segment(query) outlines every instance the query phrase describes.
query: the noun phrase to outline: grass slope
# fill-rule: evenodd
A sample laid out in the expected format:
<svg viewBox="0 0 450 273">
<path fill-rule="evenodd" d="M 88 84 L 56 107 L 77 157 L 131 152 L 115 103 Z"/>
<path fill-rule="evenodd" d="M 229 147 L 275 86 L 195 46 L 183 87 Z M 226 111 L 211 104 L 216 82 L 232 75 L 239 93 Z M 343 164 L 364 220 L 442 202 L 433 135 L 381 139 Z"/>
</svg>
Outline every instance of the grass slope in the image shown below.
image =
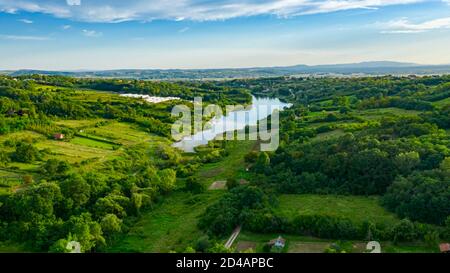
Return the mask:
<svg viewBox="0 0 450 273">
<path fill-rule="evenodd" d="M 165 197 L 163 202 L 157 205 L 150 211 L 144 213 L 125 236 L 121 239 L 111 248 L 106 251 L 110 252 L 155 252 L 184 251 L 187 246 L 192 246 L 204 233 L 197 228 L 198 217 L 203 213 L 205 209 L 223 195 L 225 191 L 211 191 L 207 190 L 204 194 L 194 195 L 179 191 L 171 194 Z M 230 141 L 227 145 L 229 156 L 223 158 L 218 162 L 203 165 L 195 175 L 207 187 L 214 181 L 221 180 L 232 177 L 237 178 L 246 178 L 245 166 L 243 158 L 245 154 L 252 150 L 256 145 L 256 141 Z M 178 183 L 182 183 L 181 179 Z"/>
<path fill-rule="evenodd" d="M 290 218 L 294 217 L 297 215 L 324 215 L 337 216 L 349 218 L 356 222 L 361 222 L 368 220 L 382 224 L 391 224 L 397 222 L 398 218 L 393 214 L 387 211 L 379 205 L 378 197 L 343 196 L 327 195 L 281 195 L 279 198 L 279 206 L 276 210 L 277 214 Z"/>
</svg>

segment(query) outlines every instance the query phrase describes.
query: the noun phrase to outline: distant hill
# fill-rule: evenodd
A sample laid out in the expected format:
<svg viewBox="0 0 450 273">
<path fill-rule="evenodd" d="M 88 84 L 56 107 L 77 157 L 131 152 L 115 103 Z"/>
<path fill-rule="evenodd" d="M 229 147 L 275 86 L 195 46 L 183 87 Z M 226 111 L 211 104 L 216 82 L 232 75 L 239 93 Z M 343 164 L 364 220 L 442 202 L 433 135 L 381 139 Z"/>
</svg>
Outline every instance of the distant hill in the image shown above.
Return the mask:
<svg viewBox="0 0 450 273">
<path fill-rule="evenodd" d="M 0 74 L 7 74 L 13 76 L 17 76 L 33 74 L 56 75 L 79 77 L 96 77 L 119 78 L 152 79 L 213 79 L 236 78 L 270 77 L 277 76 L 310 75 L 352 75 L 356 74 L 367 75 L 382 75 L 391 74 L 395 75 L 416 74 L 420 75 L 435 74 L 446 74 L 450 73 L 450 65 L 423 65 L 411 63 L 379 61 L 367 62 L 344 64 L 316 65 L 316 66 L 301 65 L 278 67 L 231 68 L 215 69 L 127 69 L 96 71 L 52 71 L 32 70 L 0 71 Z"/>
</svg>

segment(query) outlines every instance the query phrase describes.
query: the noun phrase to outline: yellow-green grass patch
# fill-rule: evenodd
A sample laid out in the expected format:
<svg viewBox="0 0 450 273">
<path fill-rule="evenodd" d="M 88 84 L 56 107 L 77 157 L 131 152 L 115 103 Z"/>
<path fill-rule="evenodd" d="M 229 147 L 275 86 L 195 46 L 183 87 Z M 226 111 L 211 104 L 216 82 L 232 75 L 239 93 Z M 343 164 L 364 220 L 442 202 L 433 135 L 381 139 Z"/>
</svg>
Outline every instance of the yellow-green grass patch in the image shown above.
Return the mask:
<svg viewBox="0 0 450 273">
<path fill-rule="evenodd" d="M 51 157 L 57 156 L 58 159 L 62 159 L 72 163 L 74 163 L 89 159 L 98 158 L 102 160 L 107 159 L 114 155 L 116 151 L 100 148 L 92 147 L 64 141 L 60 141 L 46 140 L 47 141 L 42 141 L 36 144 L 36 147 L 40 149 L 49 149 Z"/>
<path fill-rule="evenodd" d="M 85 120 L 60 120 L 55 122 L 56 125 L 58 125 L 69 128 L 78 130 L 89 127 L 93 127 L 94 126 L 98 123 L 102 121 L 106 121 L 103 119 L 89 119 Z"/>
<path fill-rule="evenodd" d="M 441 100 L 433 102 L 432 104 L 439 107 L 443 107 L 447 105 L 450 105 L 450 97 L 442 100 Z"/>
<path fill-rule="evenodd" d="M 388 116 L 395 117 L 402 116 L 415 117 L 419 115 L 423 111 L 408 110 L 397 108 L 391 107 L 389 108 L 385 108 L 371 109 L 356 111 L 357 115 L 362 117 L 368 120 L 373 120 L 380 119 L 384 117 L 390 117 Z"/>
<path fill-rule="evenodd" d="M 88 128 L 84 130 L 85 133 L 94 135 L 113 140 L 113 141 L 118 142 L 124 145 L 128 145 L 135 144 L 143 142 L 156 143 L 162 143 L 160 142 L 170 143 L 166 138 L 154 135 L 150 133 L 144 131 L 140 129 L 135 125 L 127 123 L 119 122 L 111 122 L 103 126 Z"/>
<path fill-rule="evenodd" d="M 348 218 L 356 222 L 361 223 L 365 221 L 371 221 L 379 224 L 388 225 L 392 224 L 398 221 L 398 219 L 394 214 L 387 211 L 379 204 L 379 197 L 373 197 L 349 196 L 327 195 L 298 195 L 294 194 L 290 195 L 285 194 L 279 197 L 279 206 L 276 208 L 275 213 L 280 216 L 292 219 L 294 217 L 300 215 L 324 215 L 342 217 Z"/>
<path fill-rule="evenodd" d="M 115 145 L 106 142 L 100 141 L 98 141 L 90 138 L 82 137 L 75 137 L 69 141 L 73 144 L 82 145 L 84 146 L 97 148 L 110 150 L 114 150 Z"/>
<path fill-rule="evenodd" d="M 246 170 L 246 164 L 244 160 L 245 155 L 257 147 L 257 141 L 252 141 L 247 140 L 243 141 L 227 141 L 226 148 L 228 152 L 228 156 L 224 157 L 218 162 L 203 165 L 197 173 L 196 176 L 206 187 L 209 187 L 213 182 L 218 181 L 225 181 L 230 178 L 241 179 L 247 179 L 249 174 Z"/>
<path fill-rule="evenodd" d="M 24 130 L 24 131 L 10 133 L 5 135 L 0 135 L 0 142 L 3 142 L 7 140 L 13 140 L 17 141 L 28 140 L 36 141 L 45 139 L 47 138 L 43 135 L 39 133 L 31 131 Z"/>
</svg>

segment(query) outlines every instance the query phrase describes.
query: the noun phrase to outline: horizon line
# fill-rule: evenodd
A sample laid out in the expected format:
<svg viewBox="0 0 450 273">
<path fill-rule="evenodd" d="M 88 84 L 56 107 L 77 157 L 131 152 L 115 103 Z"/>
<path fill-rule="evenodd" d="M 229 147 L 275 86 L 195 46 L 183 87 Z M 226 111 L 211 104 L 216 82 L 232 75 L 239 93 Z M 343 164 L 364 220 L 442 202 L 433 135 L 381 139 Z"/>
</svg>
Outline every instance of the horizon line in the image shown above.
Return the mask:
<svg viewBox="0 0 450 273">
<path fill-rule="evenodd" d="M 206 67 L 202 68 L 115 68 L 93 69 L 86 68 L 72 69 L 52 69 L 30 68 L 8 69 L 0 69 L 0 71 L 36 71 L 59 72 L 79 73 L 86 72 L 116 71 L 119 70 L 167 70 L 165 71 L 174 70 L 189 70 L 193 71 L 198 70 L 229 70 L 233 69 L 237 70 L 244 69 L 253 69 L 274 68 L 272 69 L 281 68 L 286 68 L 300 66 L 312 67 L 325 66 L 350 65 L 355 65 L 375 63 L 384 63 L 401 64 L 419 67 L 428 66 L 450 66 L 450 63 L 435 63 L 431 64 L 418 63 L 403 61 L 395 61 L 383 60 L 381 61 L 363 61 L 359 62 L 339 63 L 317 64 L 303 64 L 285 65 L 263 66 L 254 66 L 232 67 L 226 67 L 210 68 Z M 389 65 L 384 67 L 390 67 Z"/>
</svg>

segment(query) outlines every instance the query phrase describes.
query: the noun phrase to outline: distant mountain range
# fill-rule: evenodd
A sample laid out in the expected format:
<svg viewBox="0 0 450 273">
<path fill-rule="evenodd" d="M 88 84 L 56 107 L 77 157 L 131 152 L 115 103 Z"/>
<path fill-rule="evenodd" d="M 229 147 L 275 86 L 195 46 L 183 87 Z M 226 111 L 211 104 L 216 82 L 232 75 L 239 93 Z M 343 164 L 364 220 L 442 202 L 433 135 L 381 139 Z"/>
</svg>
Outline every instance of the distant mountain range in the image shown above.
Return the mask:
<svg viewBox="0 0 450 273">
<path fill-rule="evenodd" d="M 313 66 L 303 65 L 275 67 L 235 68 L 211 69 L 125 69 L 113 70 L 91 71 L 54 71 L 32 70 L 0 71 L 0 74 L 15 76 L 34 74 L 56 75 L 79 77 L 131 78 L 136 79 L 214 79 L 237 78 L 269 77 L 280 76 L 311 75 L 384 75 L 390 74 L 395 75 L 405 75 L 414 74 L 418 75 L 439 74 L 450 74 L 450 65 L 423 65 L 411 63 L 380 61 L 374 62 L 366 62 L 346 64 L 317 65 Z"/>
</svg>

